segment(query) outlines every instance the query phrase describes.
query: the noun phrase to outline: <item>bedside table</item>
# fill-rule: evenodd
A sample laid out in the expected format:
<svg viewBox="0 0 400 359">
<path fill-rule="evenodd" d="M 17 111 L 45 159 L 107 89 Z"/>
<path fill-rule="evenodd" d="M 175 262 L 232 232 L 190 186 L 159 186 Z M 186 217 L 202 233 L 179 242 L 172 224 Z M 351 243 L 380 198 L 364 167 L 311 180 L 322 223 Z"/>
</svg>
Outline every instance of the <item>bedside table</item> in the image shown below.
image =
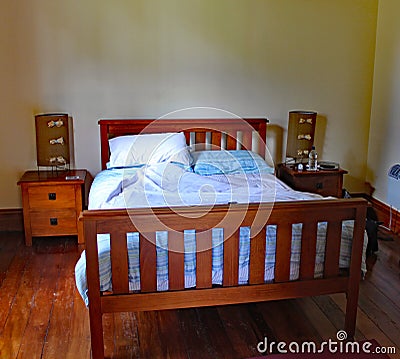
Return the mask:
<svg viewBox="0 0 400 359">
<path fill-rule="evenodd" d="M 84 244 L 83 229 L 82 224 L 78 222 L 78 217 L 80 213 L 84 208 L 86 204 L 88 191 L 91 181 L 91 175 L 85 170 L 72 170 L 68 171 L 26 171 L 17 184 L 21 186 L 22 195 L 25 238 L 25 243 L 28 247 L 32 245 L 32 237 L 39 236 L 51 236 L 74 235 L 78 235 L 78 244 Z"/>
<path fill-rule="evenodd" d="M 332 170 L 328 170 L 306 171 L 308 170 L 298 171 L 293 165 L 279 164 L 277 171 L 277 177 L 294 189 L 299 191 L 303 191 L 315 193 L 326 196 L 342 197 L 343 175 L 348 173 L 345 169 Z"/>
</svg>

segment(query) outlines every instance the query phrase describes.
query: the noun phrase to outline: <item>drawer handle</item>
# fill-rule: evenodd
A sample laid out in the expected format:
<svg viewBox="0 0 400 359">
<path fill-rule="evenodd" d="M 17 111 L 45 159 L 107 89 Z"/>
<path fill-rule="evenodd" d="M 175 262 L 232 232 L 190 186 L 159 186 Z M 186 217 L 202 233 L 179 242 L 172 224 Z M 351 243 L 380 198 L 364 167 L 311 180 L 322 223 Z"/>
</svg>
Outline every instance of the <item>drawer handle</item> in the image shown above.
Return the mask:
<svg viewBox="0 0 400 359">
<path fill-rule="evenodd" d="M 48 199 L 51 200 L 56 200 L 56 193 L 48 193 Z"/>
<path fill-rule="evenodd" d="M 50 225 L 54 226 L 58 225 L 58 219 L 56 218 L 50 218 Z"/>
<path fill-rule="evenodd" d="M 317 183 L 316 184 L 316 188 L 319 189 L 323 189 L 323 183 L 321 182 Z"/>
</svg>

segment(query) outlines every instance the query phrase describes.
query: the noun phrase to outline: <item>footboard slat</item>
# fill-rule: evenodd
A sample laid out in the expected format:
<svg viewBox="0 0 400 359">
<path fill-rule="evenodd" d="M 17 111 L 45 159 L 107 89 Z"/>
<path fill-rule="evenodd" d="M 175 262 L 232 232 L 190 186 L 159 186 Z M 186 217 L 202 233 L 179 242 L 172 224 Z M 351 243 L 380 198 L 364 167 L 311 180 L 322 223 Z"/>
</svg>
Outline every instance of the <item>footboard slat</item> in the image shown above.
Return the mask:
<svg viewBox="0 0 400 359">
<path fill-rule="evenodd" d="M 113 275 L 112 276 L 112 284 L 113 292 L 118 294 L 125 293 L 129 292 L 128 273 L 128 263 L 127 240 L 126 233 L 124 232 L 116 230 L 110 233 L 111 253 L 111 266 Z"/>
<path fill-rule="evenodd" d="M 339 260 L 341 240 L 342 225 L 342 221 L 332 221 L 328 223 L 326 242 L 325 255 L 324 276 L 325 278 L 336 277 L 339 273 Z"/>
<path fill-rule="evenodd" d="M 282 282 L 289 281 L 290 275 L 290 269 L 291 247 L 291 240 L 290 240 L 292 231 L 292 223 L 282 223 L 277 226 L 276 250 L 275 271 L 275 282 Z"/>
<path fill-rule="evenodd" d="M 300 279 L 310 279 L 314 278 L 316 254 L 317 227 L 318 223 L 315 221 L 313 221 L 308 223 L 304 223 L 302 229 L 301 251 L 300 264 Z"/>
<path fill-rule="evenodd" d="M 266 231 L 265 226 L 262 230 L 253 237 L 251 234 L 252 240 L 251 238 L 250 253 L 250 259 L 249 284 L 259 284 L 264 283 L 265 262 L 266 244 Z"/>
<path fill-rule="evenodd" d="M 203 150 L 205 149 L 206 139 L 206 133 L 204 132 L 196 132 L 195 135 L 195 150 L 198 151 Z"/>
<path fill-rule="evenodd" d="M 231 286 L 238 285 L 239 257 L 239 230 L 236 230 L 229 238 L 225 238 L 225 230 L 224 233 L 224 238 L 223 255 L 224 259 L 223 264 L 224 262 L 223 269 L 223 286 Z"/>
<path fill-rule="evenodd" d="M 237 140 L 236 142 L 237 135 L 236 137 L 236 132 L 235 132 L 230 131 L 226 133 L 226 149 L 229 150 L 236 150 L 236 146 Z"/>
<path fill-rule="evenodd" d="M 169 231 L 168 234 L 168 263 L 169 285 L 169 290 L 182 290 L 185 288 L 184 277 L 184 237 L 183 232 Z"/>
<path fill-rule="evenodd" d="M 185 131 L 184 133 L 187 145 L 188 144 L 190 144 L 190 136 L 191 136 L 189 131 Z"/>
<path fill-rule="evenodd" d="M 250 131 L 243 131 L 242 134 L 242 149 L 247 150 L 252 150 L 252 132 Z"/>
<path fill-rule="evenodd" d="M 211 141 L 212 147 L 211 145 L 211 150 L 220 150 L 221 148 L 221 132 L 211 132 Z"/>
<path fill-rule="evenodd" d="M 203 231 L 196 233 L 196 288 L 212 288 L 212 231 L 210 230 L 208 231 Z"/>
<path fill-rule="evenodd" d="M 140 234 L 140 243 L 139 247 L 140 253 L 140 286 L 142 292 L 155 292 L 157 289 L 157 284 L 156 249 L 156 233 L 145 233 L 144 235 Z"/>
</svg>

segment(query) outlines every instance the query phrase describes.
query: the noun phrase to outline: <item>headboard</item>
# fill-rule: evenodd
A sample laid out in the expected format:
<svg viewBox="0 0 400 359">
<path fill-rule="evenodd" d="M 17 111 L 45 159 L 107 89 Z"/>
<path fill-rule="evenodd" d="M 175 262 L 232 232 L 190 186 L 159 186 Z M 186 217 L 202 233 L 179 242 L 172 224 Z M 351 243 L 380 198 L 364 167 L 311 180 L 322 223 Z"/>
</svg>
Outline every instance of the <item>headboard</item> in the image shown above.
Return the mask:
<svg viewBox="0 0 400 359">
<path fill-rule="evenodd" d="M 100 126 L 101 156 L 101 168 L 106 170 L 106 164 L 109 160 L 109 145 L 108 140 L 113 137 L 146 133 L 184 132 L 188 145 L 196 145 L 196 150 L 206 149 L 208 143 L 212 145 L 210 149 L 225 149 L 229 150 L 242 149 L 252 150 L 259 153 L 264 159 L 265 155 L 266 129 L 268 121 L 266 118 L 253 118 L 241 119 L 237 118 L 219 119 L 214 119 L 209 118 L 205 119 L 102 119 L 98 122 Z"/>
</svg>

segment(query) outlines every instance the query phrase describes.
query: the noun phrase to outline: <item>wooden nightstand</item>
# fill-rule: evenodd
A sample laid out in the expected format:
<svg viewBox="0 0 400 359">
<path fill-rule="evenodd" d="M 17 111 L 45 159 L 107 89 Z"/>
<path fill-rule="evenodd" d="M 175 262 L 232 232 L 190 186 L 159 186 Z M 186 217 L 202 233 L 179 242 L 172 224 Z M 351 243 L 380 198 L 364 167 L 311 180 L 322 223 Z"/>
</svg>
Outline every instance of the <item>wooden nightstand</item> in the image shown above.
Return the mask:
<svg viewBox="0 0 400 359">
<path fill-rule="evenodd" d="M 310 192 L 319 194 L 323 196 L 327 196 L 342 197 L 343 179 L 343 175 L 349 172 L 343 169 L 329 170 L 307 171 L 308 170 L 298 171 L 293 165 L 279 164 L 277 171 L 277 177 L 296 190 Z"/>
<path fill-rule="evenodd" d="M 91 181 L 91 175 L 85 170 L 72 170 L 68 171 L 26 171 L 17 184 L 21 186 L 22 193 L 23 211 L 25 238 L 25 243 L 28 247 L 32 245 L 32 237 L 39 236 L 48 236 L 77 235 L 79 244 L 84 244 L 83 227 L 78 221 L 78 217 L 80 213 L 84 208 L 86 204 L 88 191 Z"/>
</svg>

